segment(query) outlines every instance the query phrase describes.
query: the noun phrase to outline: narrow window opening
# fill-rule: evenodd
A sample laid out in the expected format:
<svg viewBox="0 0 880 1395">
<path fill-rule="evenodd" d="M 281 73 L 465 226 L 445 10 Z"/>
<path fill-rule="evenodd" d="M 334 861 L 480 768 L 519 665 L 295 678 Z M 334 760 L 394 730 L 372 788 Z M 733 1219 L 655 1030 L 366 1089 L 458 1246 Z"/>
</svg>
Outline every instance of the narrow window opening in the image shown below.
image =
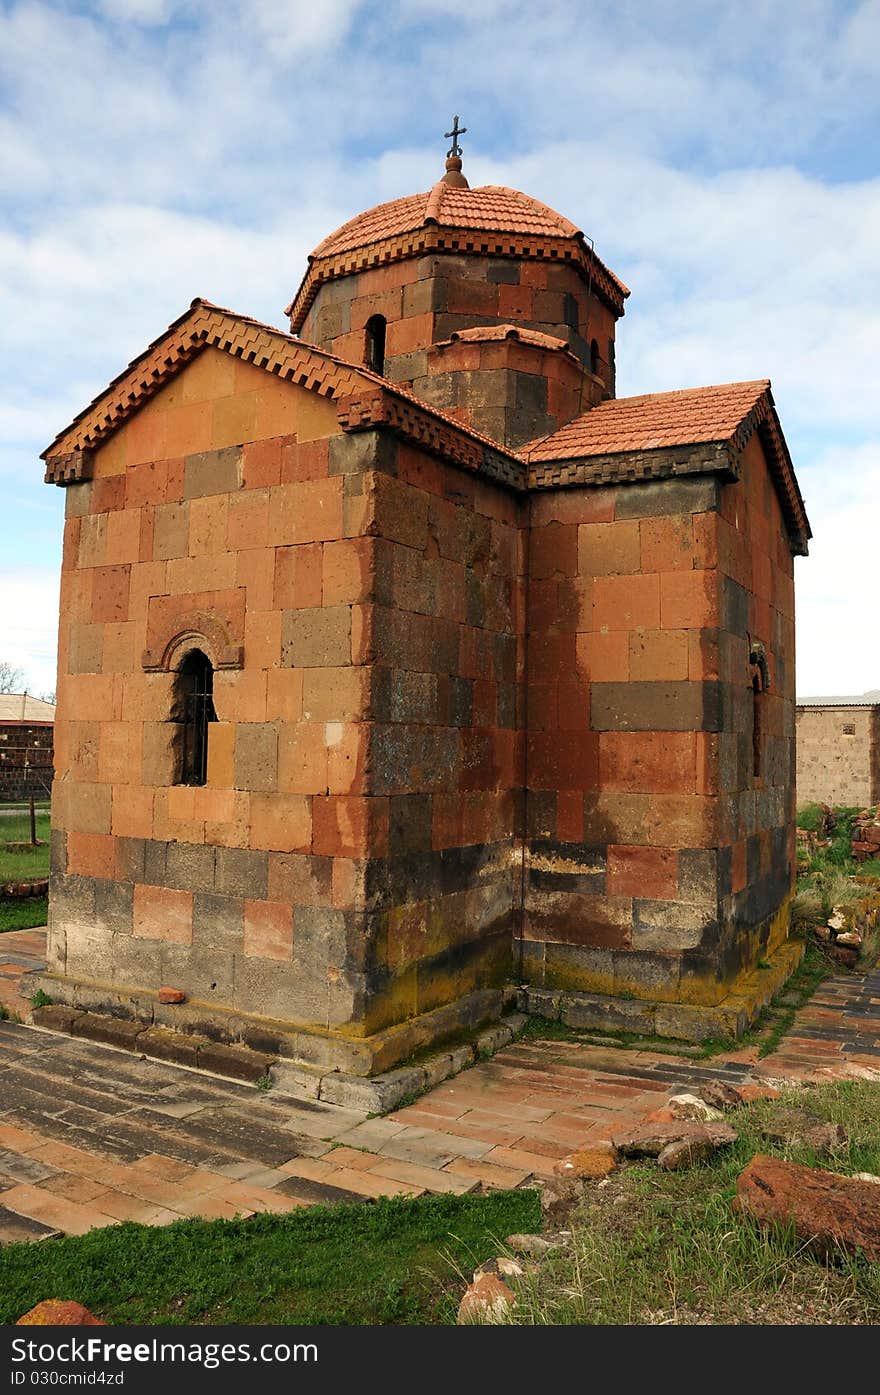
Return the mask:
<svg viewBox="0 0 880 1395">
<path fill-rule="evenodd" d="M 379 375 L 384 375 L 386 331 L 386 318 L 381 315 L 373 315 L 366 324 L 365 365 Z"/>
<path fill-rule="evenodd" d="M 181 727 L 179 784 L 201 786 L 206 783 L 208 754 L 208 724 L 217 720 L 213 700 L 213 667 L 205 654 L 198 650 L 193 650 L 185 657 L 178 670 L 175 688 L 175 716 Z"/>
<path fill-rule="evenodd" d="M 762 773 L 763 735 L 763 693 L 759 677 L 755 676 L 752 682 L 752 737 L 753 759 L 753 773 L 754 777 L 760 777 Z"/>
<path fill-rule="evenodd" d="M 600 375 L 601 367 L 601 359 L 597 340 L 595 338 L 591 340 L 590 351 L 590 371 L 595 375 Z"/>
</svg>

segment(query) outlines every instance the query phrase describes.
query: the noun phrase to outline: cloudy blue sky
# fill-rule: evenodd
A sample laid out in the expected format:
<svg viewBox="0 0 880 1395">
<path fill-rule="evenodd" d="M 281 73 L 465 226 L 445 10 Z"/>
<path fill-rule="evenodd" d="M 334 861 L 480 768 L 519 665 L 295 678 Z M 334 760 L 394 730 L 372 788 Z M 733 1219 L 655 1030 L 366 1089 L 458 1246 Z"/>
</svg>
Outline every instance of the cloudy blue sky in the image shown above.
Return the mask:
<svg viewBox="0 0 880 1395">
<path fill-rule="evenodd" d="M 20 666 L 32 691 L 52 690 L 63 492 L 42 485 L 39 452 L 71 417 L 198 294 L 278 324 L 313 244 L 349 216 L 380 201 L 429 187 L 440 174 L 453 112 L 466 123 L 465 167 L 471 183 L 500 183 L 524 189 L 577 221 L 633 291 L 618 337 L 619 394 L 769 375 L 816 534 L 810 558 L 798 563 L 800 693 L 855 692 L 880 686 L 877 623 L 880 466 L 880 279 L 877 274 L 880 233 L 880 0 L 436 0 L 0 0 L 0 489 L 0 658 Z"/>
</svg>

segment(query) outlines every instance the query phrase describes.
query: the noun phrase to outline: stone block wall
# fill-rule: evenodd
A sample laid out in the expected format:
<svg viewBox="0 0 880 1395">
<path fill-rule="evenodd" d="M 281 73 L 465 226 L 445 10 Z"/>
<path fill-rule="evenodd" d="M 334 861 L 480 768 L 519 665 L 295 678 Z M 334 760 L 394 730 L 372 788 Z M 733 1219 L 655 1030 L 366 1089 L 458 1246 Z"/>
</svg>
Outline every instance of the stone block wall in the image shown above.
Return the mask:
<svg viewBox="0 0 880 1395">
<path fill-rule="evenodd" d="M 377 532 L 374 601 L 364 619 L 360 656 L 371 667 L 369 783 L 374 829 L 363 874 L 369 950 L 368 1015 L 372 1027 L 428 1011 L 509 978 L 519 880 L 514 821 L 518 777 L 517 632 L 522 610 L 518 603 L 521 544 L 519 502 L 508 490 L 453 468 L 389 437 L 369 433 L 357 440 L 379 468 L 363 476 L 369 530 Z"/>
<path fill-rule="evenodd" d="M 49 959 L 52 970 L 129 991 L 171 983 L 208 1006 L 330 1028 L 363 1013 L 365 958 L 362 920 L 354 892 L 356 861 L 367 846 L 365 727 L 367 676 L 360 657 L 363 610 L 375 542 L 363 539 L 360 479 L 338 470 L 336 408 L 328 400 L 208 348 L 96 452 L 93 481 L 69 486 L 62 589 Z M 187 634 L 216 664 L 206 786 L 178 785 L 172 670 L 186 653 Z"/>
<path fill-rule="evenodd" d="M 797 805 L 814 802 L 863 808 L 880 802 L 880 705 L 864 707 L 828 706 L 823 707 L 799 706 L 796 716 L 797 750 Z"/>
<path fill-rule="evenodd" d="M 415 378 L 412 390 L 423 400 L 486 435 L 514 449 L 537 436 L 553 432 L 608 395 L 607 385 L 599 376 L 588 372 L 573 354 L 547 344 L 543 346 L 516 338 L 482 340 L 470 337 L 435 345 L 428 355 L 426 376 Z"/>
<path fill-rule="evenodd" d="M 94 480 L 68 487 L 63 586 L 49 967 L 71 980 L 103 983 L 124 995 L 170 983 L 219 1013 L 267 1017 L 317 1030 L 365 1033 L 451 1002 L 509 978 L 513 919 L 519 505 L 510 492 L 405 446 L 383 430 L 342 435 L 335 405 L 209 349 L 96 453 Z M 208 728 L 207 784 L 178 784 L 180 729 L 175 719 L 174 671 L 192 643 L 213 661 L 215 721 Z"/>
<path fill-rule="evenodd" d="M 365 362 L 366 326 L 372 315 L 382 315 L 387 321 L 385 375 L 394 382 L 409 383 L 428 374 L 428 348 L 448 339 L 453 332 L 478 326 L 510 323 L 541 331 L 564 341 L 583 365 L 590 365 L 592 339 L 598 343 L 598 375 L 614 396 L 614 338 L 616 317 L 572 265 L 536 260 L 436 253 L 345 276 L 323 284 L 297 332 L 305 339 L 354 363 Z"/>
<path fill-rule="evenodd" d="M 791 674 L 778 657 L 792 644 L 792 558 L 760 446 L 746 452 L 743 483 L 725 486 L 708 477 L 546 493 L 532 499 L 528 594 L 527 791 L 530 842 L 522 975 L 534 985 L 697 1003 L 717 1002 L 737 973 L 755 963 L 770 935 L 769 919 L 786 903 L 793 867 L 788 841 L 793 716 Z M 762 777 L 752 775 L 750 638 L 765 642 L 775 683 L 764 699 Z"/>
</svg>

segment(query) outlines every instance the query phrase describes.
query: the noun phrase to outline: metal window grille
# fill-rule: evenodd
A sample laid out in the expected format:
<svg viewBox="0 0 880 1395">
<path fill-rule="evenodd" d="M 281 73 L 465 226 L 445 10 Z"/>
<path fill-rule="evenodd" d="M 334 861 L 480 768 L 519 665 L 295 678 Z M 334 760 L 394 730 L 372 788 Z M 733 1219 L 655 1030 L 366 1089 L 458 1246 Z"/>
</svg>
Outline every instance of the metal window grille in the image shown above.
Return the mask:
<svg viewBox="0 0 880 1395">
<path fill-rule="evenodd" d="M 208 724 L 216 719 L 212 693 L 213 687 L 213 668 L 205 656 L 197 652 L 188 656 L 180 670 L 182 709 L 182 746 L 180 783 L 190 785 L 205 785 L 207 777 L 208 739 Z"/>
</svg>

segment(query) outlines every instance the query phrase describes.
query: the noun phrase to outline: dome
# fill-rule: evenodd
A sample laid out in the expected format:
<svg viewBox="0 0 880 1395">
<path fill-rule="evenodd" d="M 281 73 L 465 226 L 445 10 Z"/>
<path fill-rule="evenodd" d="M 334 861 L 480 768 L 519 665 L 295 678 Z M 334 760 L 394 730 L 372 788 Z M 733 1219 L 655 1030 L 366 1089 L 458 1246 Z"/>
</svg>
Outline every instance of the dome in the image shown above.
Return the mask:
<svg viewBox="0 0 880 1395">
<path fill-rule="evenodd" d="M 576 266 L 618 316 L 629 290 L 597 257 L 587 239 L 574 223 L 540 201 L 516 189 L 491 185 L 470 188 L 465 181 L 449 183 L 449 173 L 429 190 L 380 204 L 354 217 L 323 239 L 309 257 L 309 267 L 295 296 L 284 312 L 291 316 L 291 330 L 298 334 L 321 284 L 380 265 L 434 252 L 565 262 Z"/>
<path fill-rule="evenodd" d="M 434 225 L 470 231 L 557 238 L 579 238 L 583 235 L 572 222 L 536 199 L 514 189 L 490 185 L 473 188 L 454 187 L 441 180 L 431 190 L 381 204 L 351 219 L 322 241 L 312 253 L 313 259 L 335 256 L 382 240 Z"/>
</svg>

